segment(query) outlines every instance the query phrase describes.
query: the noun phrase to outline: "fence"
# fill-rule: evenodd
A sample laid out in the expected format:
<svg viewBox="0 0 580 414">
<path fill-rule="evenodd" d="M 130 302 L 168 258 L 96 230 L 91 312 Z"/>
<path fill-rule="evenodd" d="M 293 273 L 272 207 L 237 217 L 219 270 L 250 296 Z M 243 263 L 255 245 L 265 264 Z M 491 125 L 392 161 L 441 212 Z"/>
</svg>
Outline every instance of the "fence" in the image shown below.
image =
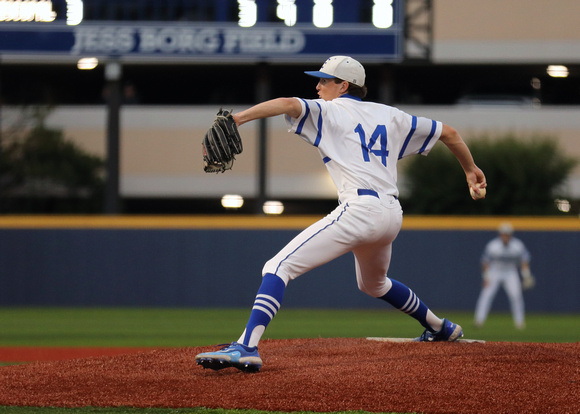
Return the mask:
<svg viewBox="0 0 580 414">
<path fill-rule="evenodd" d="M 187 307 L 250 307 L 261 280 L 262 265 L 300 230 L 318 217 L 99 217 L 6 217 L 0 218 L 0 306 L 132 306 Z M 389 276 L 407 284 L 433 309 L 471 310 L 474 306 L 481 284 L 479 259 L 485 243 L 493 236 L 500 218 L 442 218 L 406 217 L 403 229 L 395 243 Z M 532 254 L 532 270 L 537 279 L 537 288 L 524 294 L 528 311 L 549 312 L 580 312 L 580 221 L 576 219 L 513 218 L 516 235 L 525 242 Z M 347 255 L 308 273 L 289 284 L 284 307 L 345 308 L 370 308 L 386 305 L 357 291 L 352 254 Z M 497 297 L 494 309 L 507 309 L 507 300 L 502 292 Z"/>
</svg>

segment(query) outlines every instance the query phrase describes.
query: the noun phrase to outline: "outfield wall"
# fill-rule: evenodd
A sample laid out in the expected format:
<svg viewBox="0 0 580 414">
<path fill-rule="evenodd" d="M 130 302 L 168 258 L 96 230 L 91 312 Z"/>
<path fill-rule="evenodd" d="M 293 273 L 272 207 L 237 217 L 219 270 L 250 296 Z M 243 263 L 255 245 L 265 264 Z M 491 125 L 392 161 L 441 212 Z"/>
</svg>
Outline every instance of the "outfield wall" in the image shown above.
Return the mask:
<svg viewBox="0 0 580 414">
<path fill-rule="evenodd" d="M 185 217 L 9 217 L 0 217 L 0 306 L 116 306 L 179 307 L 250 307 L 260 282 L 262 264 L 296 234 L 319 217 L 241 217 L 235 216 Z M 486 242 L 493 236 L 501 218 L 423 217 L 406 217 L 403 229 L 394 245 L 394 254 L 389 276 L 408 284 L 433 310 L 473 310 L 480 286 L 479 257 Z M 526 243 L 532 255 L 532 270 L 537 279 L 536 289 L 525 293 L 527 310 L 541 312 L 580 312 L 580 219 L 511 219 L 518 236 Z M 356 287 L 352 254 L 348 254 L 303 276 L 290 284 L 285 297 L 284 307 L 351 308 L 373 308 L 389 306 L 359 292 Z M 496 300 L 494 310 L 508 310 L 505 294 L 501 291 Z"/>
</svg>

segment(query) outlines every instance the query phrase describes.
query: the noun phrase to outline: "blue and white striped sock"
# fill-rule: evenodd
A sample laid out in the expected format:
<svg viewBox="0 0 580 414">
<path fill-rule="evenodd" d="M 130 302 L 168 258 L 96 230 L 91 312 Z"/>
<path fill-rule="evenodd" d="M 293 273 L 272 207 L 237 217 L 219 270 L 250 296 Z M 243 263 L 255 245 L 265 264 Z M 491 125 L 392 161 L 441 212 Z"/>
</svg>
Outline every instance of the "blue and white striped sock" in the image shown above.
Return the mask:
<svg viewBox="0 0 580 414">
<path fill-rule="evenodd" d="M 280 308 L 286 286 L 283 280 L 276 275 L 268 273 L 264 276 L 256 297 L 247 325 L 238 342 L 251 347 L 257 346 L 267 326 L 277 313 Z"/>
<path fill-rule="evenodd" d="M 422 326 L 431 331 L 434 331 L 433 327 L 427 322 L 428 308 L 418 297 L 412 290 L 403 284 L 393 279 L 390 279 L 392 283 L 392 288 L 383 296 L 379 298 L 389 303 L 396 308 L 406 313 L 420 322 Z"/>
</svg>

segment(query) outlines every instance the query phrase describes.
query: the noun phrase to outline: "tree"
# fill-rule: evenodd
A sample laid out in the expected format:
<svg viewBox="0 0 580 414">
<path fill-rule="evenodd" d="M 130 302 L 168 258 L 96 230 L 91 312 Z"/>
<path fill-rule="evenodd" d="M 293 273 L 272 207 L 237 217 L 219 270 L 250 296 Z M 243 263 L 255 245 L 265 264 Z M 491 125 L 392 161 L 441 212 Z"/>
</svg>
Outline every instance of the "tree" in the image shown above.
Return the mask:
<svg viewBox="0 0 580 414">
<path fill-rule="evenodd" d="M 443 145 L 436 145 L 427 158 L 415 157 L 406 165 L 405 174 L 410 192 L 405 201 L 405 211 L 414 214 L 444 214 L 519 215 L 550 215 L 559 213 L 553 200 L 558 197 L 558 189 L 566 180 L 578 161 L 564 153 L 553 138 L 538 136 L 523 140 L 510 134 L 494 139 L 483 136 L 470 140 L 469 145 L 476 162 L 486 175 L 488 186 L 486 200 L 473 202 L 470 197 L 464 175 L 455 158 Z"/>
<path fill-rule="evenodd" d="M 45 120 L 50 110 L 45 108 L 34 108 L 30 110 L 24 110 L 21 119 L 8 132 L 3 138 L 0 156 L 0 211 L 14 213 L 32 212 L 43 213 L 81 213 L 98 212 L 102 210 L 102 197 L 104 185 L 104 160 L 88 153 L 73 142 L 65 138 L 61 130 L 48 128 L 45 124 Z"/>
</svg>

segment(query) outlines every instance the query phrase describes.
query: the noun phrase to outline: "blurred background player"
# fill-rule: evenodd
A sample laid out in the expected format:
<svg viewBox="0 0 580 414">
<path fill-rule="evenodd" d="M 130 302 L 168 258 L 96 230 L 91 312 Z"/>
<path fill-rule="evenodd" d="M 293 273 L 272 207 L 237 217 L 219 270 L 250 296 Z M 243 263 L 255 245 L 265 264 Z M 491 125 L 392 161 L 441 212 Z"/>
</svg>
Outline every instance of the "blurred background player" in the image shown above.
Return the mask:
<svg viewBox="0 0 580 414">
<path fill-rule="evenodd" d="M 500 285 L 503 286 L 509 300 L 514 323 L 517 329 L 525 329 L 524 301 L 522 289 L 531 289 L 536 282 L 530 271 L 530 254 L 523 242 L 517 238 L 513 237 L 513 228 L 511 224 L 506 222 L 501 224 L 498 229 L 498 236 L 487 243 L 481 258 L 483 284 L 476 306 L 475 315 L 475 327 L 483 326 Z M 520 282 L 520 271 L 522 276 L 522 281 Z"/>
</svg>

